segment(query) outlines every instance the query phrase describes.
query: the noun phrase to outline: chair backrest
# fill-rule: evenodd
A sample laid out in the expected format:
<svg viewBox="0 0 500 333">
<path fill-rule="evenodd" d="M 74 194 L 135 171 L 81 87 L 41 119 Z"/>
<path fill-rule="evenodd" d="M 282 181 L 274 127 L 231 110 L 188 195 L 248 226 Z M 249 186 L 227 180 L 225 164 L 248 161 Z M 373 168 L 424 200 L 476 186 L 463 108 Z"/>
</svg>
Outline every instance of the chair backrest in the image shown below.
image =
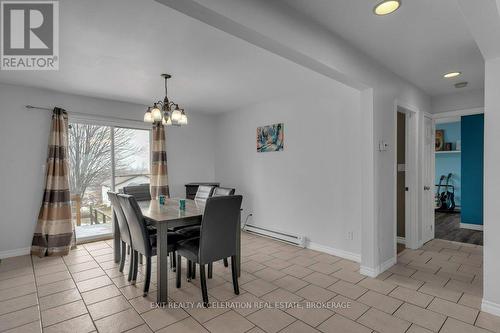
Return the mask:
<svg viewBox="0 0 500 333">
<path fill-rule="evenodd" d="M 138 201 L 144 201 L 151 200 L 150 188 L 150 184 L 143 184 L 139 185 L 127 186 L 123 188 L 123 193 L 126 194 L 134 196 L 137 202 Z"/>
<path fill-rule="evenodd" d="M 233 188 L 227 188 L 219 187 L 215 187 L 212 194 L 212 197 L 223 196 L 234 195 L 235 193 L 235 189 Z"/>
<path fill-rule="evenodd" d="M 212 194 L 214 187 L 212 186 L 200 185 L 198 188 L 195 198 L 195 200 L 205 202 Z"/>
<path fill-rule="evenodd" d="M 127 244 L 132 245 L 129 228 L 128 223 L 125 216 L 121 206 L 118 198 L 118 194 L 110 191 L 111 192 L 107 192 L 108 198 L 110 201 L 113 209 L 114 215 L 117 220 L 121 239 Z"/>
<path fill-rule="evenodd" d="M 131 195 L 123 194 L 118 194 L 118 198 L 123 211 L 128 223 L 132 241 L 133 249 L 143 254 L 149 258 L 152 254 L 152 250 L 150 237 L 145 223 L 144 218 L 135 198 Z"/>
<path fill-rule="evenodd" d="M 200 231 L 199 259 L 202 264 L 212 262 L 235 255 L 237 251 L 237 238 L 238 224 L 242 199 L 240 194 L 235 196 L 221 196 L 208 198 L 206 203 Z"/>
</svg>

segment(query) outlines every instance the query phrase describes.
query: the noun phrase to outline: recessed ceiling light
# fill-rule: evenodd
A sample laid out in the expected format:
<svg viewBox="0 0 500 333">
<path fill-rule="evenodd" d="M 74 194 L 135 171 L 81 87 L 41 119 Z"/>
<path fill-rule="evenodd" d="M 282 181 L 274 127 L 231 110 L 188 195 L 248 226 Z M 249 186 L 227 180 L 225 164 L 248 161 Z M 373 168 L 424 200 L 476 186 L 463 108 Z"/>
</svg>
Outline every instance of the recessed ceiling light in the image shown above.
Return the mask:
<svg viewBox="0 0 500 333">
<path fill-rule="evenodd" d="M 454 85 L 456 89 L 457 88 L 463 88 L 467 86 L 468 84 L 468 82 L 460 82 L 458 83 L 457 83 Z"/>
<path fill-rule="evenodd" d="M 444 78 L 453 78 L 457 77 L 461 75 L 461 72 L 457 72 L 459 71 L 455 72 L 450 72 L 443 75 Z"/>
<path fill-rule="evenodd" d="M 386 15 L 392 13 L 397 10 L 400 6 L 402 1 L 398 0 L 384 0 L 376 5 L 373 10 L 375 14 L 381 16 Z"/>
</svg>

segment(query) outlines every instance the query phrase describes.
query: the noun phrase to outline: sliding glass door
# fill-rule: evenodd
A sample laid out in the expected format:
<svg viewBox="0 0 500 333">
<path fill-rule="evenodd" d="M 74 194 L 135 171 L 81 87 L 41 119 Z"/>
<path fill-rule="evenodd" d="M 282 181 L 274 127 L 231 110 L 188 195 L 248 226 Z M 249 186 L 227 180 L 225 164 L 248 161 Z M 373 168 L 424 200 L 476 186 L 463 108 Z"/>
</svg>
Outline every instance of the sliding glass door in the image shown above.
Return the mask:
<svg viewBox="0 0 500 333">
<path fill-rule="evenodd" d="M 150 135 L 148 130 L 115 127 L 78 123 L 70 123 L 69 136 L 70 188 L 72 197 L 73 217 L 76 228 L 76 236 L 78 242 L 109 238 L 113 233 L 111 205 L 106 195 L 109 190 L 118 191 L 127 186 L 149 183 L 149 174 L 150 162 L 149 153 Z"/>
</svg>

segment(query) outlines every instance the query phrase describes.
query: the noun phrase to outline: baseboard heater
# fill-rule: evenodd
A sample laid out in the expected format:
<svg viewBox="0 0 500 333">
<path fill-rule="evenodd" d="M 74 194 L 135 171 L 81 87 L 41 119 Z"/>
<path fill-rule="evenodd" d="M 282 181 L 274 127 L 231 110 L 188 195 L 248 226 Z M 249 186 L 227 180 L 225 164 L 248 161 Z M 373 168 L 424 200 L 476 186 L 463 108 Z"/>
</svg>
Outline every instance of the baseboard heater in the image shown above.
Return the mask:
<svg viewBox="0 0 500 333">
<path fill-rule="evenodd" d="M 293 234 L 271 229 L 269 228 L 265 228 L 253 225 L 247 224 L 244 229 L 245 231 L 274 239 L 290 244 L 296 245 L 301 247 L 305 247 L 305 237 L 301 235 Z"/>
</svg>

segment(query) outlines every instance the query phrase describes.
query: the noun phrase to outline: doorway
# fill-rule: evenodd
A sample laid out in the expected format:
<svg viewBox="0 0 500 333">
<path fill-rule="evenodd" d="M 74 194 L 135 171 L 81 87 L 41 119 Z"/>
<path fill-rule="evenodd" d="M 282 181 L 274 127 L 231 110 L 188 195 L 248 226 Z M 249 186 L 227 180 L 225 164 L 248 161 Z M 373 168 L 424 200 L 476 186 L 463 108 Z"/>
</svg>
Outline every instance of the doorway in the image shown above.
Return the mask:
<svg viewBox="0 0 500 333">
<path fill-rule="evenodd" d="M 435 190 L 434 194 L 435 202 L 435 238 L 479 245 L 483 245 L 483 158 L 484 136 L 484 118 L 483 114 L 444 117 L 436 119 L 435 129 Z"/>
<path fill-rule="evenodd" d="M 396 141 L 395 158 L 396 162 L 395 169 L 395 205 L 394 214 L 396 223 L 395 228 L 395 252 L 398 253 L 402 251 L 406 248 L 417 248 L 418 231 L 416 233 L 417 194 L 417 169 L 416 165 L 417 157 L 417 110 L 415 110 L 396 104 L 395 116 L 396 130 L 395 143 Z"/>
</svg>

